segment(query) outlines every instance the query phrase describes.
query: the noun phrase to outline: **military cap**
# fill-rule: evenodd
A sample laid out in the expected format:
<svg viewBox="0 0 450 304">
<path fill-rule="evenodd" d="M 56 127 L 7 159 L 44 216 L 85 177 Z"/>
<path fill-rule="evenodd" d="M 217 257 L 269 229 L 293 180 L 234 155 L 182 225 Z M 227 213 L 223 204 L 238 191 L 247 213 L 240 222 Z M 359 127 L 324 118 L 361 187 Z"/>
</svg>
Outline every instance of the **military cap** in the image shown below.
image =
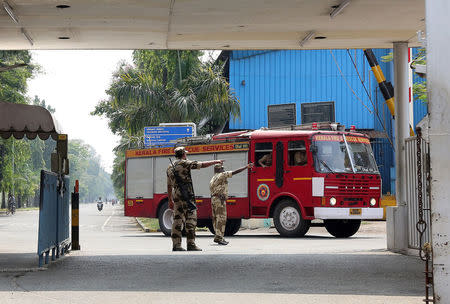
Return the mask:
<svg viewBox="0 0 450 304">
<path fill-rule="evenodd" d="M 186 147 L 179 146 L 181 147 L 177 147 L 174 149 L 175 155 L 175 156 L 179 158 L 183 156 L 183 154 L 189 152 L 184 148 Z"/>
<path fill-rule="evenodd" d="M 223 167 L 223 165 L 221 164 L 215 164 L 214 167 L 214 169 L 222 169 Z"/>
</svg>

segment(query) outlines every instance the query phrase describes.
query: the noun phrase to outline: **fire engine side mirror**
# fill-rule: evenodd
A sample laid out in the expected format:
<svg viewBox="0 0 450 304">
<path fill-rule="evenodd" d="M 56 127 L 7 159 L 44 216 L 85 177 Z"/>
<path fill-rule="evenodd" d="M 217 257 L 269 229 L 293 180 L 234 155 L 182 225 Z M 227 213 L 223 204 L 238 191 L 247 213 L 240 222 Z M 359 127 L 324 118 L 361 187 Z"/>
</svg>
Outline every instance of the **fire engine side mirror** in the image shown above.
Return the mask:
<svg viewBox="0 0 450 304">
<path fill-rule="evenodd" d="M 317 146 L 313 145 L 311 145 L 310 148 L 310 152 L 314 154 L 317 153 L 318 149 Z"/>
</svg>

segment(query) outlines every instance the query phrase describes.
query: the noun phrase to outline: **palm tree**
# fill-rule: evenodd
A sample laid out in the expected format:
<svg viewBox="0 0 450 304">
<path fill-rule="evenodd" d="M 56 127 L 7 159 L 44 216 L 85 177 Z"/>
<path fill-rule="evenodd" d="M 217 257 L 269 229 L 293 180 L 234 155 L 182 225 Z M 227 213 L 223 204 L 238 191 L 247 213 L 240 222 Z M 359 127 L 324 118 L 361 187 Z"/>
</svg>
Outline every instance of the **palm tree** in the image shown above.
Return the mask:
<svg viewBox="0 0 450 304">
<path fill-rule="evenodd" d="M 135 51 L 135 61 L 136 67 L 122 66 L 114 77 L 113 83 L 108 91 L 110 98 L 100 103 L 92 114 L 99 115 L 105 115 L 109 118 L 111 130 L 116 133 L 125 132 L 135 135 L 146 126 L 157 125 L 162 122 L 192 122 L 199 123 L 207 121 L 215 127 L 220 127 L 231 117 L 238 118 L 240 114 L 238 98 L 230 91 L 228 82 L 222 75 L 224 64 L 202 63 L 197 58 L 199 52 L 187 51 L 164 51 L 166 55 L 162 56 L 162 51 Z M 152 66 L 147 65 L 144 59 L 153 62 Z"/>
<path fill-rule="evenodd" d="M 121 135 L 121 142 L 114 150 L 116 156 L 114 161 L 112 178 L 117 197 L 122 197 L 124 178 L 125 150 L 132 148 L 138 148 L 143 146 L 143 130 L 145 126 L 157 125 L 162 122 L 196 122 L 199 133 L 216 132 L 221 130 L 230 117 L 235 119 L 240 117 L 239 101 L 230 89 L 227 81 L 222 75 L 224 64 L 211 62 L 203 63 L 199 60 L 200 52 L 196 51 L 157 51 L 139 50 L 134 52 L 134 66 L 122 64 L 114 75 L 112 84 L 108 91 L 109 98 L 100 102 L 93 111 L 93 115 L 105 115 L 109 120 L 109 126 L 112 132 Z"/>
</svg>

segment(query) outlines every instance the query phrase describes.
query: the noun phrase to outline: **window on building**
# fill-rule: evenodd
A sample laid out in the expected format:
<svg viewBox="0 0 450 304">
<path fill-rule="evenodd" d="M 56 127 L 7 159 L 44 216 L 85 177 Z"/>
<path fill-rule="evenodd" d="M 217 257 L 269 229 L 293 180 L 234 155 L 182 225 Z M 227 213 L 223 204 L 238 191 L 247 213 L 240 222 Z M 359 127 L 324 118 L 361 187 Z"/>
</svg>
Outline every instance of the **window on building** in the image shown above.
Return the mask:
<svg viewBox="0 0 450 304">
<path fill-rule="evenodd" d="M 316 102 L 314 103 L 305 103 L 301 104 L 301 114 L 302 124 L 317 122 L 335 122 L 335 113 L 334 102 Z"/>
<path fill-rule="evenodd" d="M 300 140 L 296 141 L 289 141 L 288 144 L 288 162 L 289 166 L 303 166 L 307 164 L 307 156 L 305 142 L 306 141 Z"/>
<path fill-rule="evenodd" d="M 259 167 L 270 167 L 272 166 L 272 162 L 273 154 L 272 156 L 273 147 L 272 142 L 263 142 L 261 143 L 255 143 L 255 165 Z"/>
<path fill-rule="evenodd" d="M 270 128 L 287 126 L 296 125 L 296 103 L 291 103 L 289 104 L 285 104 L 269 105 L 267 109 L 268 113 L 268 127 Z"/>
</svg>

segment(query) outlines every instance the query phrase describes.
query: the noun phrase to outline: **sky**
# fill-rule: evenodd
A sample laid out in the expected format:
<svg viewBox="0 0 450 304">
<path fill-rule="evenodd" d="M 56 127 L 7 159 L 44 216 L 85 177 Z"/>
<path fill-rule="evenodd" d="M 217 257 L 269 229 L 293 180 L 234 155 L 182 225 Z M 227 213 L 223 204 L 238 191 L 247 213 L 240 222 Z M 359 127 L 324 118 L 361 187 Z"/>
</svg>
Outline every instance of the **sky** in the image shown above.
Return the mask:
<svg viewBox="0 0 450 304">
<path fill-rule="evenodd" d="M 69 139 L 80 139 L 94 148 L 100 157 L 102 165 L 107 172 L 111 173 L 114 156 L 112 150 L 117 145 L 119 137 L 114 135 L 108 128 L 107 119 L 90 115 L 97 103 L 107 97 L 106 91 L 111 83 L 112 74 L 118 66 L 119 62 L 124 60 L 132 64 L 132 50 L 65 50 L 45 51 L 31 51 L 33 62 L 41 66 L 41 72 L 28 82 L 28 96 L 33 100 L 35 95 L 56 109 L 55 116 L 63 130 L 68 135 Z M 206 51 L 201 60 L 206 60 L 211 56 L 215 59 L 221 51 Z"/>
<path fill-rule="evenodd" d="M 132 51 L 128 50 L 100 51 L 85 50 L 71 51 L 61 50 L 59 51 L 32 51 L 33 62 L 41 66 L 42 72 L 38 74 L 28 82 L 28 96 L 33 99 L 35 95 L 56 109 L 55 116 L 64 132 L 68 134 L 69 139 L 80 139 L 94 148 L 101 159 L 102 165 L 108 173 L 112 172 L 113 155 L 112 150 L 117 144 L 119 137 L 112 134 L 108 127 L 107 119 L 90 115 L 97 103 L 107 97 L 106 91 L 109 87 L 113 73 L 121 60 L 132 63 Z"/>
</svg>

